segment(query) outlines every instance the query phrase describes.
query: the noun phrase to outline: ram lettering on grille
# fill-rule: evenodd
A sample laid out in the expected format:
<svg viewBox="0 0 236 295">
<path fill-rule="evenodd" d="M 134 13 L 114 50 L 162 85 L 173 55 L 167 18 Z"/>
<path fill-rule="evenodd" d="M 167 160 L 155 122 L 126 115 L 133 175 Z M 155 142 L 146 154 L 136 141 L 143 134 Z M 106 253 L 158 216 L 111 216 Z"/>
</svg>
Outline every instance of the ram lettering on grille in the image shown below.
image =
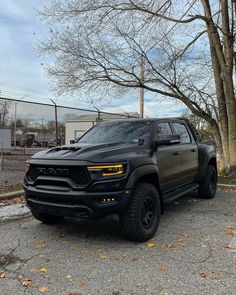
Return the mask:
<svg viewBox="0 0 236 295">
<path fill-rule="evenodd" d="M 38 167 L 40 168 L 37 168 L 40 174 L 43 175 L 47 175 L 64 176 L 68 176 L 69 174 L 69 169 L 55 168 L 44 168 Z"/>
</svg>

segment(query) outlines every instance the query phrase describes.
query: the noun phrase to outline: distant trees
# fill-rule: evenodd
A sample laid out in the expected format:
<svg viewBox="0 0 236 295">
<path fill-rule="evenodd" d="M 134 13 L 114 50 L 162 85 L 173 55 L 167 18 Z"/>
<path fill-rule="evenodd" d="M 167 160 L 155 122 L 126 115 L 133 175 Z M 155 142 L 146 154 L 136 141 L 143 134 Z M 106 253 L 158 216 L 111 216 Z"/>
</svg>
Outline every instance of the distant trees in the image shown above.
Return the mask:
<svg viewBox="0 0 236 295">
<path fill-rule="evenodd" d="M 9 101 L 0 100 L 0 128 L 5 128 L 7 127 L 8 119 L 9 119 L 8 117 L 9 113 L 10 103 Z"/>
<path fill-rule="evenodd" d="M 41 15 L 50 27 L 50 37 L 39 46 L 40 53 L 52 55 L 55 63 L 46 69 L 54 79 L 55 90 L 59 93 L 84 91 L 89 90 L 87 94 L 98 95 L 114 95 L 114 90 L 122 94 L 133 89 L 142 88 L 150 92 L 182 101 L 194 114 L 208 122 L 213 132 L 224 166 L 228 167 L 232 173 L 236 173 L 236 109 L 235 88 L 233 76 L 233 67 L 235 60 L 234 46 L 236 29 L 235 22 L 235 0 L 208 1 L 210 0 L 192 1 L 162 0 L 158 1 L 152 0 L 146 1 L 136 0 L 66 1 L 54 0 L 50 6 L 42 11 Z M 140 72 L 141 59 L 144 61 L 144 77 Z"/>
</svg>

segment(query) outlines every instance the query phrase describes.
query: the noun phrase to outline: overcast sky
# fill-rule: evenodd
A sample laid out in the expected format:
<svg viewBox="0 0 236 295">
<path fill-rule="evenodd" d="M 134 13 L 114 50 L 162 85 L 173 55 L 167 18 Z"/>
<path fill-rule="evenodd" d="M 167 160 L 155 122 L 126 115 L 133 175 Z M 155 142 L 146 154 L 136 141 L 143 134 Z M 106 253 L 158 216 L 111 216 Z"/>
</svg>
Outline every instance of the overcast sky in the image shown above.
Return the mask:
<svg viewBox="0 0 236 295">
<path fill-rule="evenodd" d="M 47 33 L 47 28 L 44 23 L 40 21 L 37 11 L 52 1 L 44 0 L 39 1 L 33 0 L 8 0 L 6 1 L 1 1 L 0 20 L 0 38 L 1 42 L 0 51 L 0 89 L 2 96 L 6 96 L 14 98 L 19 98 L 24 97 L 29 100 L 40 101 L 50 103 L 50 98 L 56 98 L 50 89 L 49 84 L 50 79 L 46 76 L 43 65 L 48 62 L 43 57 L 39 57 L 35 49 L 38 41 L 41 38 Z M 147 93 L 145 99 L 145 114 L 150 117 L 177 116 L 181 115 L 186 109 L 186 107 L 169 99 L 165 99 L 158 103 L 151 98 Z M 114 98 L 107 102 L 96 103 L 96 106 L 103 110 L 114 112 L 139 112 L 139 103 L 138 99 L 139 95 L 137 91 L 137 95 L 132 95 L 119 100 Z M 74 97 L 59 97 L 55 99 L 59 104 L 92 109 L 91 104 L 85 103 Z M 32 116 L 32 108 L 27 109 L 19 104 L 18 109 L 23 117 Z M 37 110 L 37 111 L 42 118 L 41 110 Z"/>
</svg>

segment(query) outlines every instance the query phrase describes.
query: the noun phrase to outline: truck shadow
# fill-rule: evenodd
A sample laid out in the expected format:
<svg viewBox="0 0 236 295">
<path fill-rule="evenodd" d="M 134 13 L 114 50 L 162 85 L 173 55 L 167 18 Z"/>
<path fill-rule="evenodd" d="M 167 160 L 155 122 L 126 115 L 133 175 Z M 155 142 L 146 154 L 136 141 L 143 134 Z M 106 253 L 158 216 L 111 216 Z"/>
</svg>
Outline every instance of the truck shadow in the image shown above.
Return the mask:
<svg viewBox="0 0 236 295">
<path fill-rule="evenodd" d="M 72 218 L 65 218 L 63 222 L 56 227 L 61 233 L 62 237 L 68 239 L 72 238 L 73 239 L 81 238 L 86 240 L 92 243 L 104 243 L 104 239 L 106 242 L 113 241 L 120 242 L 125 241 L 125 237 L 123 236 L 119 222 L 119 219 L 117 215 L 113 215 L 97 220 L 87 220 Z M 181 223 L 181 216 L 189 212 L 195 208 L 195 204 L 199 204 L 199 202 L 206 202 L 198 198 L 197 194 L 191 193 L 165 205 L 165 213 L 161 217 L 161 221 L 157 232 L 154 238 L 159 236 L 165 229 L 167 225 L 171 225 L 174 220 L 180 220 L 177 222 Z"/>
</svg>

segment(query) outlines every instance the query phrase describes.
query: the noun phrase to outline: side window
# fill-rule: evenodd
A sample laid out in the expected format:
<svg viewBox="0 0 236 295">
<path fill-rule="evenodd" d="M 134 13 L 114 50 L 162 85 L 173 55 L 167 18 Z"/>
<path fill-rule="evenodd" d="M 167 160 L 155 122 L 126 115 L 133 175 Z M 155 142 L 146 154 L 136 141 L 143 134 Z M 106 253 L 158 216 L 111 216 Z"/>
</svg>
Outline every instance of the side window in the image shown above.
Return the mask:
<svg viewBox="0 0 236 295">
<path fill-rule="evenodd" d="M 185 125 L 180 123 L 173 123 L 173 126 L 177 135 L 181 135 L 180 136 L 181 143 L 190 143 L 191 141 L 188 131 Z"/>
<path fill-rule="evenodd" d="M 158 124 L 157 131 L 157 138 L 158 140 L 165 139 L 168 135 L 172 135 L 172 131 L 170 126 L 169 123 L 166 122 L 162 122 Z"/>
</svg>

